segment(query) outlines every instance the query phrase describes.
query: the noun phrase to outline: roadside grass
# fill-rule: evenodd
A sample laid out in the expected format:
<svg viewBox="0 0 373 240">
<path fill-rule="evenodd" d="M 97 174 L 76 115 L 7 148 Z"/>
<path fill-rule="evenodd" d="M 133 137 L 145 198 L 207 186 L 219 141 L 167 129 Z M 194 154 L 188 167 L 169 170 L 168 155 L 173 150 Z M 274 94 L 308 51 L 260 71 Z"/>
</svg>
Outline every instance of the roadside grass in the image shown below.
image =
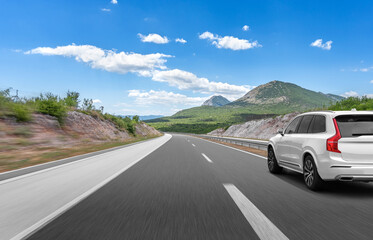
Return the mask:
<svg viewBox="0 0 373 240">
<path fill-rule="evenodd" d="M 5 154 L 0 154 L 0 172 L 4 172 L 18 169 L 44 163 L 62 159 L 79 155 L 98 151 L 112 148 L 126 145 L 158 137 L 160 136 L 152 136 L 150 137 L 138 137 L 130 139 L 126 141 L 122 141 L 99 143 L 85 143 L 72 147 L 65 148 L 43 147 L 35 148 L 34 151 L 29 151 L 21 154 L 17 151 L 10 151 Z"/>
</svg>

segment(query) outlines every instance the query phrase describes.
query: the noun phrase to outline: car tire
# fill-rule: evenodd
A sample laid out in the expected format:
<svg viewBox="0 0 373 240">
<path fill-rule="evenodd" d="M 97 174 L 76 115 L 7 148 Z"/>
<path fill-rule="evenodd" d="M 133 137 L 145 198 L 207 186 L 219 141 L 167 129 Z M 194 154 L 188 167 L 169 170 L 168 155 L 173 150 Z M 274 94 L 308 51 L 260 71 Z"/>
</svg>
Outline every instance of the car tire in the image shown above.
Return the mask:
<svg viewBox="0 0 373 240">
<path fill-rule="evenodd" d="M 274 174 L 278 174 L 281 173 L 283 168 L 279 166 L 273 149 L 274 148 L 270 147 L 268 149 L 267 162 L 268 168 L 270 172 Z"/>
<path fill-rule="evenodd" d="M 303 175 L 306 186 L 310 189 L 314 191 L 321 190 L 324 182 L 319 175 L 317 169 L 315 162 L 312 156 L 309 155 L 305 157 L 303 167 Z"/>
</svg>

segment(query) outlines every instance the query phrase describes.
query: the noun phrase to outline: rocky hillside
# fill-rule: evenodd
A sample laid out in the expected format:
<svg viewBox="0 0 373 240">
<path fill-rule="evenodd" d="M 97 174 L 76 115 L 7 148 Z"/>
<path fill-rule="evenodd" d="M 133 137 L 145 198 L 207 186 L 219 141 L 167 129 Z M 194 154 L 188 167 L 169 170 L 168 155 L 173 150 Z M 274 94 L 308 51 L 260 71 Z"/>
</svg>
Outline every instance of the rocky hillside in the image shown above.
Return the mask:
<svg viewBox="0 0 373 240">
<path fill-rule="evenodd" d="M 118 126 L 111 121 L 95 116 L 88 115 L 77 111 L 69 111 L 64 119 L 64 124 L 61 125 L 56 117 L 44 114 L 33 113 L 30 121 L 24 122 L 17 122 L 15 118 L 11 117 L 4 117 L 0 118 L 0 172 L 6 171 L 51 161 L 86 153 L 123 145 L 128 143 L 162 135 L 158 131 L 142 122 L 136 123 L 133 129 L 133 134 L 123 129 L 119 129 Z"/>
<path fill-rule="evenodd" d="M 220 95 L 216 96 L 213 96 L 209 99 L 205 101 L 202 105 L 203 106 L 213 106 L 218 107 L 223 106 L 229 103 L 230 103 L 230 101 L 224 97 Z"/>
<path fill-rule="evenodd" d="M 119 130 L 115 124 L 108 120 L 104 120 L 79 112 L 69 111 L 65 119 L 62 127 L 58 121 L 57 118 L 43 114 L 32 114 L 32 121 L 20 123 L 11 118 L 5 119 L 0 119 L 0 130 L 1 140 L 0 144 L 11 141 L 22 136 L 27 138 L 27 140 L 31 142 L 34 147 L 39 145 L 54 146 L 62 145 L 65 146 L 73 146 L 78 143 L 83 142 L 98 142 L 121 141 L 129 140 L 136 137 L 125 130 Z M 135 127 L 135 134 L 138 136 L 153 136 L 160 135 L 160 132 L 140 121 Z"/>
<path fill-rule="evenodd" d="M 210 135 L 229 137 L 251 138 L 258 139 L 269 139 L 276 134 L 278 129 L 283 128 L 294 118 L 300 113 L 291 113 L 285 115 L 274 117 L 276 118 L 269 118 L 258 120 L 249 121 L 245 123 L 230 126 L 227 130 L 222 129 L 224 128 L 217 129 L 207 134 Z"/>
<path fill-rule="evenodd" d="M 324 109 L 336 102 L 344 98 L 340 96 L 318 92 L 306 89 L 291 83 L 279 81 L 276 80 L 259 86 L 250 91 L 237 100 L 222 106 L 202 106 L 185 109 L 174 114 L 173 116 L 160 118 L 147 121 L 150 125 L 162 131 L 175 132 L 207 133 L 218 128 L 224 128 L 231 125 L 266 117 L 294 112 L 301 112 L 319 109 Z"/>
<path fill-rule="evenodd" d="M 320 92 L 317 92 L 306 89 L 294 84 L 275 80 L 268 83 L 259 86 L 250 91 L 242 97 L 235 101 L 230 104 L 233 105 L 242 105 L 246 104 L 275 106 L 281 104 L 287 105 L 287 107 L 293 107 L 297 109 L 303 109 L 319 107 L 330 105 L 330 103 L 336 101 L 338 96 L 330 94 L 324 94 Z M 339 100 L 343 98 L 341 96 Z"/>
</svg>

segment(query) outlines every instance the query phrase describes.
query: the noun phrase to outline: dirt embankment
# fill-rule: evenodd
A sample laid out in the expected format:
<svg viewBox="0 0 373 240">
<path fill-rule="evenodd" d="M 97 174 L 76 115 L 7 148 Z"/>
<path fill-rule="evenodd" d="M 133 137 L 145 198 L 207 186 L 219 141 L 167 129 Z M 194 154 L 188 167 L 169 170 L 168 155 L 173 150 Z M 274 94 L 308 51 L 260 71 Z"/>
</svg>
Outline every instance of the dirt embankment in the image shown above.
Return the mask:
<svg viewBox="0 0 373 240">
<path fill-rule="evenodd" d="M 246 138 L 261 139 L 266 140 L 276 135 L 278 129 L 286 127 L 286 126 L 292 119 L 296 117 L 300 113 L 291 113 L 285 115 L 274 117 L 276 118 L 270 118 L 258 120 L 249 121 L 245 123 L 230 126 L 227 130 L 220 128 L 208 133 L 208 135 L 222 136 L 229 137 L 237 137 Z"/>
<path fill-rule="evenodd" d="M 40 114 L 32 114 L 32 122 L 20 123 L 11 118 L 0 119 L 0 172 L 5 171 L 49 161 L 116 146 L 122 145 L 126 143 L 132 142 L 161 135 L 161 133 L 144 123 L 139 123 L 135 125 L 135 136 L 124 130 L 119 130 L 112 122 L 74 111 L 68 113 L 63 126 L 60 125 L 56 118 L 48 115 Z"/>
</svg>

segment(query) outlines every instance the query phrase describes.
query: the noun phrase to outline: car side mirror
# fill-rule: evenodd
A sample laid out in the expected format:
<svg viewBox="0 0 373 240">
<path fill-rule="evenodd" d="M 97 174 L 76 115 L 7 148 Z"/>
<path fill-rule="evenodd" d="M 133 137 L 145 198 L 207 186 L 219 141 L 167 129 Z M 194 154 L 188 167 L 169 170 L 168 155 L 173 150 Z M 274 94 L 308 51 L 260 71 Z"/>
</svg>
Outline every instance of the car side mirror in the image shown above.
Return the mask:
<svg viewBox="0 0 373 240">
<path fill-rule="evenodd" d="M 284 136 L 284 132 L 283 129 L 278 129 L 277 133 L 282 135 L 283 136 Z"/>
</svg>

